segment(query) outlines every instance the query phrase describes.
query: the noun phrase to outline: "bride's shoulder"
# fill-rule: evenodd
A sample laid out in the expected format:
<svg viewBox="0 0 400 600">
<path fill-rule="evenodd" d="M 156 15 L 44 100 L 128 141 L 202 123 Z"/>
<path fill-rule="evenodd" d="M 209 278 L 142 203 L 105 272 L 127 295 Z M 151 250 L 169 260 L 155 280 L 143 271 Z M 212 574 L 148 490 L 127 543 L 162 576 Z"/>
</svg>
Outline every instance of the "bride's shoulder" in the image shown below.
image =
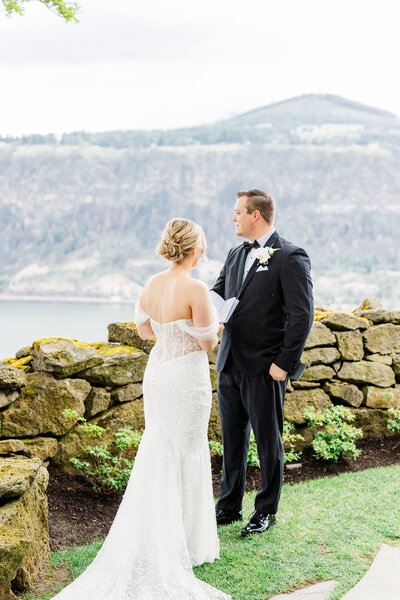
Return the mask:
<svg viewBox="0 0 400 600">
<path fill-rule="evenodd" d="M 188 285 L 187 290 L 188 294 L 187 295 L 189 300 L 191 304 L 207 303 L 210 299 L 210 294 L 207 285 L 203 282 L 196 279 L 191 279 Z"/>
<path fill-rule="evenodd" d="M 165 271 L 161 271 L 149 277 L 146 282 L 144 286 L 144 290 L 158 284 L 160 282 L 165 278 L 166 273 Z"/>
<path fill-rule="evenodd" d="M 209 293 L 209 291 L 207 285 L 203 282 L 197 279 L 190 278 L 188 281 L 188 284 L 193 291 L 193 292 L 208 293 Z"/>
</svg>

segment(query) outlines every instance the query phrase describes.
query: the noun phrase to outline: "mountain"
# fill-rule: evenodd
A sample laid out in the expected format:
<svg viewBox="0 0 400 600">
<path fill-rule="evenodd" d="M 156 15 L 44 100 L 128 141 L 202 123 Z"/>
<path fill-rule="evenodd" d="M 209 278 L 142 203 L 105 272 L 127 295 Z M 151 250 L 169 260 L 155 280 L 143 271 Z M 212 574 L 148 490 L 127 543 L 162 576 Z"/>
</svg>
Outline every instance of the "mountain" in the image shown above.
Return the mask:
<svg viewBox="0 0 400 600">
<path fill-rule="evenodd" d="M 163 226 L 171 216 L 184 216 L 200 222 L 204 227 L 208 241 L 208 260 L 201 274 L 211 282 L 217 273 L 229 247 L 240 242 L 234 235 L 231 219 L 236 191 L 257 187 L 270 192 L 277 200 L 277 227 L 282 235 L 305 247 L 311 256 L 317 303 L 343 307 L 356 305 L 367 295 L 378 295 L 388 307 L 398 307 L 400 292 L 398 230 L 400 223 L 400 121 L 394 114 L 331 95 L 304 95 L 208 125 L 167 131 L 121 131 L 97 133 L 75 132 L 61 137 L 34 135 L 17 138 L 0 138 L 0 298 L 29 296 L 133 299 L 148 276 L 164 264 L 153 254 Z"/>
</svg>

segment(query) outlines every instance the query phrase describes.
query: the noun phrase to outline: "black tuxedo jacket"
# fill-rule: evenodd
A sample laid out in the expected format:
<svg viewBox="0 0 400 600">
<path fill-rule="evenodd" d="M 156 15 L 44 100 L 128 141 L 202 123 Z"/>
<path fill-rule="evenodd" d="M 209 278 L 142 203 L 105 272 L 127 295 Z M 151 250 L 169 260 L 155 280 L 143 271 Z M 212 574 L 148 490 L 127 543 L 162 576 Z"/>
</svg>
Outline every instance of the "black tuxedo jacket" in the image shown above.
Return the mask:
<svg viewBox="0 0 400 600">
<path fill-rule="evenodd" d="M 283 238 L 275 231 L 267 241 L 266 245 L 281 249 L 268 259 L 268 270 L 257 271 L 259 260 L 255 260 L 242 284 L 238 283 L 243 273 L 245 254 L 243 244 L 230 250 L 213 290 L 225 299 L 235 296 L 239 298 L 239 304 L 227 323 L 223 332 L 216 366 L 218 371 L 223 371 L 230 351 L 235 365 L 243 372 L 250 374 L 263 372 L 273 362 L 290 374 L 294 372 L 299 363 L 309 331 L 313 322 L 313 300 L 309 258 L 305 251 Z"/>
</svg>

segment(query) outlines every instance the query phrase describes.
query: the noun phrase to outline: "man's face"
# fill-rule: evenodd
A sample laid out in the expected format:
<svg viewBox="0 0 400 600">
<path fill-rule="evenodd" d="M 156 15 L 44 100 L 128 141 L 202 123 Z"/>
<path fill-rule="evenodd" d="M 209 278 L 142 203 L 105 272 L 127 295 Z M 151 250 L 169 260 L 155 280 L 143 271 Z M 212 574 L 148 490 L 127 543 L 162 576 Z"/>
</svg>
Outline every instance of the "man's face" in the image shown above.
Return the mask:
<svg viewBox="0 0 400 600">
<path fill-rule="evenodd" d="M 251 239 L 251 234 L 253 230 L 254 224 L 254 214 L 249 214 L 247 211 L 247 207 L 246 205 L 247 199 L 243 196 L 237 199 L 234 211 L 234 215 L 232 219 L 236 226 L 236 235 Z"/>
</svg>

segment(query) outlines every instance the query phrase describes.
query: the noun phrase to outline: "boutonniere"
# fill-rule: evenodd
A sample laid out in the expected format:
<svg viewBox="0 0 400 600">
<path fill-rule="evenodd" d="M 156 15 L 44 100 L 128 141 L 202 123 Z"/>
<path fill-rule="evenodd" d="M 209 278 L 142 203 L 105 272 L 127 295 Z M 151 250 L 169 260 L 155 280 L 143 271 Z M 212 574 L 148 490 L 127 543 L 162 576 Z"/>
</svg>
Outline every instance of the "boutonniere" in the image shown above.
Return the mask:
<svg viewBox="0 0 400 600">
<path fill-rule="evenodd" d="M 270 259 L 275 253 L 277 251 L 282 249 L 280 248 L 275 248 L 271 246 L 260 247 L 256 254 L 256 258 L 259 259 L 259 265 L 263 267 L 266 267 Z"/>
</svg>

